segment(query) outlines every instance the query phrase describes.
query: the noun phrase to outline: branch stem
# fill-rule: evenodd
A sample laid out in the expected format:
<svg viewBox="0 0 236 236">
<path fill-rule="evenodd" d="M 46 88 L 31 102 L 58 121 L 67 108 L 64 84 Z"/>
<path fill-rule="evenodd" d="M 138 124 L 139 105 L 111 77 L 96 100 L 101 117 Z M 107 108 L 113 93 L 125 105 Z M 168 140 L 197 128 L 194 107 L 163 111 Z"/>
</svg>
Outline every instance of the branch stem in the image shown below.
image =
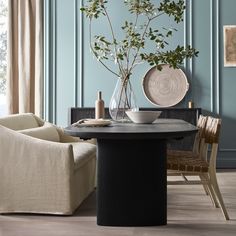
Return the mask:
<svg viewBox="0 0 236 236">
<path fill-rule="evenodd" d="M 126 70 L 129 71 L 129 61 L 131 60 L 129 60 L 131 48 L 131 45 L 129 45 L 129 49 L 128 47 L 127 54 L 127 66 Z M 135 22 L 133 27 L 133 31 L 134 31 L 137 25 L 139 14 L 136 14 Z M 129 40 L 129 44 L 130 44 L 130 41 L 132 40 Z"/>
<path fill-rule="evenodd" d="M 159 17 L 165 13 L 163 12 L 159 14 L 158 14 L 155 16 L 151 18 L 148 17 L 148 20 L 145 28 L 142 35 L 141 42 L 143 41 L 149 25 L 150 25 L 150 22 L 157 18 L 158 17 Z M 128 73 L 130 74 L 132 70 L 133 69 L 137 58 L 140 50 L 141 48 L 141 47 L 140 45 L 137 49 L 136 54 L 135 52 L 134 58 L 131 65 L 129 69 L 129 72 Z"/>
<path fill-rule="evenodd" d="M 131 65 L 129 69 L 129 72 L 128 73 L 130 74 L 132 70 L 135 63 L 137 57 L 141 47 L 140 45 L 137 49 L 136 53 L 135 54 Z M 144 30 L 141 38 L 141 42 L 143 41 L 149 25 L 152 19 L 150 18 L 149 17 L 146 25 L 146 26 Z"/>
<path fill-rule="evenodd" d="M 118 57 L 118 52 L 116 39 L 115 35 L 111 21 L 110 17 L 103 2 L 102 1 L 102 5 L 101 5 L 107 18 L 108 22 L 111 32 L 114 45 L 115 50 L 116 58 L 119 68 L 120 71 L 123 75 L 124 73 L 124 71 L 122 66 Z"/>
<path fill-rule="evenodd" d="M 119 74 L 115 72 L 111 69 L 103 62 L 97 57 L 97 55 L 94 50 L 92 44 L 92 23 L 90 18 L 89 27 L 89 34 L 90 44 L 90 48 L 94 55 L 103 66 L 109 71 L 115 75 L 119 77 Z"/>
</svg>

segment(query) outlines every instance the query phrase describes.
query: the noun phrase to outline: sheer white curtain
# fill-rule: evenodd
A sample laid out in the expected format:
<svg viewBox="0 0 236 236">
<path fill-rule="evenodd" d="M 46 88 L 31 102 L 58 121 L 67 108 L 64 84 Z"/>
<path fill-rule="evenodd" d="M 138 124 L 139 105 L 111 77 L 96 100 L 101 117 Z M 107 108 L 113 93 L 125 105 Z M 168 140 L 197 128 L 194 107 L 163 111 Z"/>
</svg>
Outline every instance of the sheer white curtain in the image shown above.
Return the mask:
<svg viewBox="0 0 236 236">
<path fill-rule="evenodd" d="M 8 58 L 7 81 L 7 96 L 8 110 L 9 114 L 16 113 L 32 112 L 39 116 L 42 116 L 43 108 L 43 0 L 8 0 L 9 17 L 8 28 Z"/>
</svg>

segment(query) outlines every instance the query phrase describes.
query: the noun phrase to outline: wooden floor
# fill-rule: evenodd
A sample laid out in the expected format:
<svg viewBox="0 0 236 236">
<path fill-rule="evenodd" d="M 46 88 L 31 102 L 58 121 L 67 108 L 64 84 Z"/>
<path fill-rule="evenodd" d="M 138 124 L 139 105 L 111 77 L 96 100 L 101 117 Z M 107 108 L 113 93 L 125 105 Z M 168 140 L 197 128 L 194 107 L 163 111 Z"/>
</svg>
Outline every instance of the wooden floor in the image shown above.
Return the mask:
<svg viewBox="0 0 236 236">
<path fill-rule="evenodd" d="M 73 216 L 66 217 L 62 216 L 53 216 L 21 214 L 16 214 L 0 215 L 0 236 L 37 236 L 41 235 L 46 236 L 55 236 L 53 235 L 66 236 L 105 236 L 109 235 L 114 236 L 128 236 L 132 235 L 139 236 L 152 236 L 164 235 L 172 236 L 179 235 L 184 236 L 195 235 L 200 236 L 204 235 L 211 236 L 236 235 L 236 170 L 234 171 L 226 171 L 218 173 L 218 177 L 220 186 L 231 221 L 225 221 L 220 210 L 213 207 L 208 196 L 205 195 L 201 186 L 168 186 L 168 225 L 159 227 L 102 227 L 96 225 L 96 216 L 95 193 L 90 196 L 81 206 Z"/>
</svg>

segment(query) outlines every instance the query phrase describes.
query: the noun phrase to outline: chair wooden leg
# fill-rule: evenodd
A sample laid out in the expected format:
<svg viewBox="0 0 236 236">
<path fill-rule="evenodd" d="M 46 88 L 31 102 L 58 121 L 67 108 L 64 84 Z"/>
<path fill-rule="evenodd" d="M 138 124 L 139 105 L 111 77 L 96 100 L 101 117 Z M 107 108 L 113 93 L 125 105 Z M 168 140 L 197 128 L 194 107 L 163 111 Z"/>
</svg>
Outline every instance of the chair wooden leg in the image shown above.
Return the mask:
<svg viewBox="0 0 236 236">
<path fill-rule="evenodd" d="M 210 174 L 210 181 L 213 188 L 215 194 L 217 198 L 220 205 L 220 207 L 224 216 L 226 220 L 229 220 L 229 216 L 226 209 L 221 193 L 219 188 L 217 180 L 215 171 L 210 171 L 209 176 Z"/>
<path fill-rule="evenodd" d="M 220 207 L 216 196 L 213 188 L 211 184 L 209 182 L 208 188 L 210 193 L 210 197 L 212 201 L 213 205 L 215 208 L 219 208 Z"/>
<path fill-rule="evenodd" d="M 208 184 L 204 185 L 208 192 L 211 199 L 212 203 L 214 207 L 219 208 L 219 205 L 214 191 L 211 184 L 209 179 L 207 175 L 201 175 L 200 178 L 202 181 L 207 183 Z"/>
<path fill-rule="evenodd" d="M 203 186 L 204 190 L 207 196 L 208 195 L 210 194 L 209 191 L 207 184 L 203 183 Z M 204 180 L 203 176 L 200 175 L 199 178 L 200 178 L 202 182 L 204 182 Z"/>
</svg>

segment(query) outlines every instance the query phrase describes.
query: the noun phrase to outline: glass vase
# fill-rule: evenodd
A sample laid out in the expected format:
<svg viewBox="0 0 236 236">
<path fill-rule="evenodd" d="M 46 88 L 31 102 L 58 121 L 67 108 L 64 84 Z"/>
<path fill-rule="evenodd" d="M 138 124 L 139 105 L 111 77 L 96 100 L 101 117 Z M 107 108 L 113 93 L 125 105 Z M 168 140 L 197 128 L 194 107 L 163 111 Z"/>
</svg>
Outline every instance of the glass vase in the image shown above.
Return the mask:
<svg viewBox="0 0 236 236">
<path fill-rule="evenodd" d="M 109 112 L 111 117 L 114 121 L 121 122 L 128 122 L 130 121 L 128 117 L 125 112 L 125 111 L 130 110 L 135 111 L 139 109 L 137 105 L 136 106 L 136 101 L 134 93 L 132 87 L 132 85 L 129 79 L 125 79 L 119 78 L 117 81 L 113 94 L 110 101 L 109 108 Z"/>
</svg>

